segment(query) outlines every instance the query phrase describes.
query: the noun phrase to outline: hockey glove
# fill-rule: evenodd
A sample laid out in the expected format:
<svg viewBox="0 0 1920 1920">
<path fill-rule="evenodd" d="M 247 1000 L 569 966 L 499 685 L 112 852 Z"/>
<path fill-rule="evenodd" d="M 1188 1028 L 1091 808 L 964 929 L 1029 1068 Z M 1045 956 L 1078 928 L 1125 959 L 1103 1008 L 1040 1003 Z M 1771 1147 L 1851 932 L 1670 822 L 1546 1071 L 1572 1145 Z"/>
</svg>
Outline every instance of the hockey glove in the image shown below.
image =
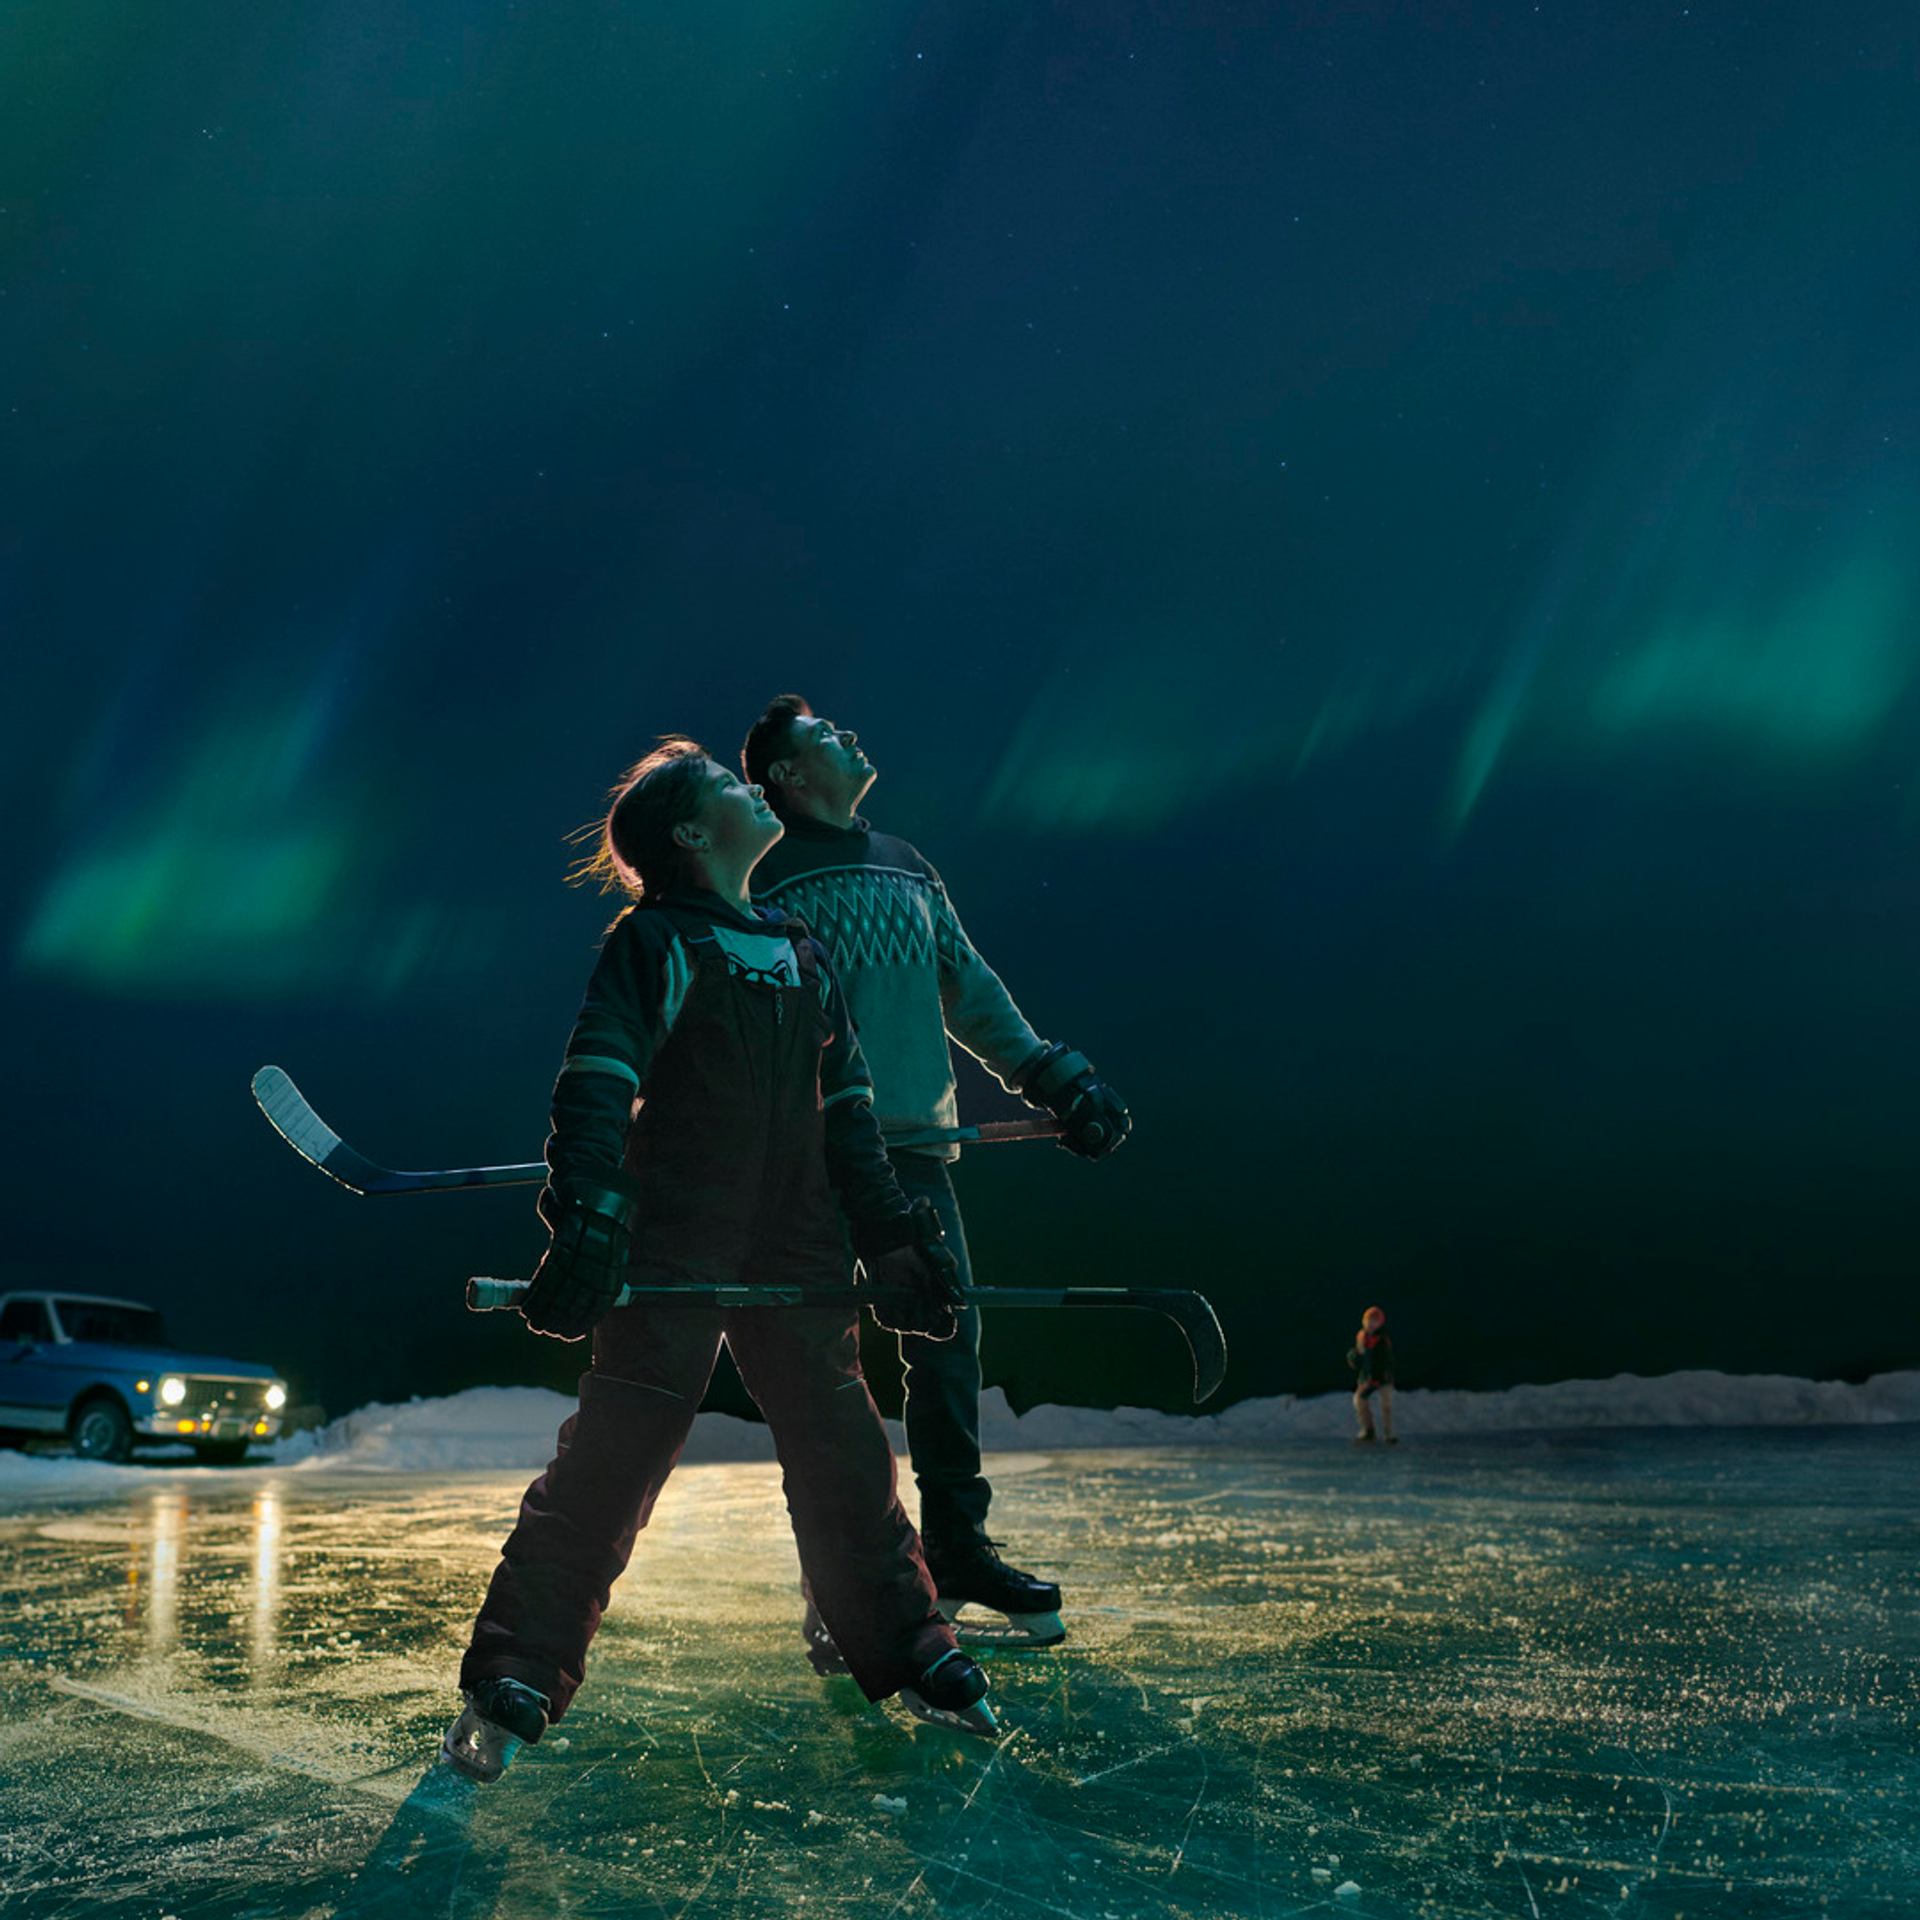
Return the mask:
<svg viewBox="0 0 1920 1920">
<path fill-rule="evenodd" d="M 1058 1043 L 1048 1047 L 1019 1088 L 1028 1104 L 1048 1111 L 1063 1124 L 1062 1146 L 1087 1160 L 1100 1160 L 1118 1149 L 1132 1129 L 1129 1111 L 1114 1090 L 1100 1079 L 1086 1057 Z"/>
<path fill-rule="evenodd" d="M 519 1309 L 534 1332 L 569 1341 L 583 1338 L 615 1304 L 630 1265 L 635 1197 L 631 1192 L 570 1179 L 542 1206 L 552 1222 L 552 1242 L 536 1270 Z"/>
<path fill-rule="evenodd" d="M 914 1200 L 910 1209 L 867 1228 L 857 1238 L 857 1250 L 865 1286 L 877 1296 L 871 1304 L 877 1323 L 891 1332 L 916 1334 L 935 1341 L 951 1340 L 957 1331 L 955 1307 L 965 1303 L 957 1259 L 947 1245 L 933 1203 L 924 1197 Z"/>
</svg>

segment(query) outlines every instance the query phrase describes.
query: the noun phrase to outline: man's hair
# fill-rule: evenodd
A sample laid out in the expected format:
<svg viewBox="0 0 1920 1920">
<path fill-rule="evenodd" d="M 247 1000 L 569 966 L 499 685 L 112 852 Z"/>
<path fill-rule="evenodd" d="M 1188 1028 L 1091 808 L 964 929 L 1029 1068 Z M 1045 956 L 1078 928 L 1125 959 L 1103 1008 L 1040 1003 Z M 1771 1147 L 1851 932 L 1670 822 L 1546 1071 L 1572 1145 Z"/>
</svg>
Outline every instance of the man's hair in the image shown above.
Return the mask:
<svg viewBox="0 0 1920 1920">
<path fill-rule="evenodd" d="M 777 803 L 777 791 L 769 781 L 768 771 L 773 763 L 787 756 L 792 750 L 792 730 L 794 721 L 814 715 L 808 701 L 798 694 L 786 693 L 775 697 L 748 731 L 742 747 L 741 762 L 747 782 L 767 790 L 769 800 Z"/>
<path fill-rule="evenodd" d="M 580 828 L 572 838 L 592 848 L 568 874 L 573 883 L 595 882 L 605 892 L 623 892 L 635 900 L 671 890 L 684 873 L 684 852 L 673 839 L 673 829 L 699 812 L 706 776 L 707 749 L 685 736 L 667 736 L 612 786 L 606 816 Z"/>
</svg>

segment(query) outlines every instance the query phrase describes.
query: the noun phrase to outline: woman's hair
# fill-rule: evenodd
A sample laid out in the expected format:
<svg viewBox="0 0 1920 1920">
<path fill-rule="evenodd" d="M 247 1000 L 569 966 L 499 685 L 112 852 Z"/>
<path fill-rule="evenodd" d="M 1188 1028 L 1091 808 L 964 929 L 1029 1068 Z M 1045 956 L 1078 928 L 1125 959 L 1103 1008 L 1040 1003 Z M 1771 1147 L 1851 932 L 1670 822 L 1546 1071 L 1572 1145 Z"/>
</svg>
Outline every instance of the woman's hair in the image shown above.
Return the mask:
<svg viewBox="0 0 1920 1920">
<path fill-rule="evenodd" d="M 570 839 L 591 849 L 574 864 L 567 877 L 575 884 L 596 883 L 604 892 L 621 892 L 636 900 L 670 890 L 682 875 L 684 854 L 673 838 L 673 828 L 697 814 L 703 794 L 709 757 L 704 746 L 685 736 L 664 736 L 652 751 L 625 772 L 610 790 L 606 816 L 577 829 Z"/>
</svg>

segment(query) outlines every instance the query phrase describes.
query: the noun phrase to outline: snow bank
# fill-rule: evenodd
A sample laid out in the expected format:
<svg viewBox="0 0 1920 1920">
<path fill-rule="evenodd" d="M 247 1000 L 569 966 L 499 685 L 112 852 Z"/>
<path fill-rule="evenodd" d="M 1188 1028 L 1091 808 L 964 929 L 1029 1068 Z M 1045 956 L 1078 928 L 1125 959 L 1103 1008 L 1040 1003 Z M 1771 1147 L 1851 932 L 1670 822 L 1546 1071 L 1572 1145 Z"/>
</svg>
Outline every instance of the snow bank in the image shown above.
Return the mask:
<svg viewBox="0 0 1920 1920">
<path fill-rule="evenodd" d="M 59 1455 L 29 1455 L 9 1449 L 0 1449 L 0 1508 L 18 1497 L 45 1495 L 67 1498 L 120 1498 L 129 1492 L 133 1476 L 149 1470 L 82 1461 Z"/>
<path fill-rule="evenodd" d="M 539 1468 L 551 1458 L 555 1434 L 576 1404 L 572 1398 L 543 1388 L 476 1388 L 446 1398 L 364 1406 L 315 1432 L 293 1436 L 273 1455 L 277 1461 L 312 1468 L 388 1471 Z M 681 1459 L 689 1464 L 774 1458 L 770 1436 L 762 1424 L 709 1412 L 698 1417 Z M 905 1444 L 895 1427 L 896 1446 Z"/>
<path fill-rule="evenodd" d="M 1710 1371 L 1690 1371 L 1649 1378 L 1624 1373 L 1607 1380 L 1579 1380 L 1483 1392 L 1411 1389 L 1395 1391 L 1395 1429 L 1420 1436 L 1489 1434 L 1544 1429 L 1655 1427 L 1866 1425 L 1920 1422 L 1920 1370 L 1879 1375 L 1860 1385 L 1769 1375 L 1743 1376 Z M 1016 1417 L 997 1388 L 982 1398 L 983 1444 L 997 1451 L 1121 1447 L 1137 1445 L 1259 1446 L 1349 1433 L 1353 1424 L 1349 1393 L 1281 1397 L 1244 1401 L 1215 1416 L 1173 1415 L 1134 1407 L 1108 1411 L 1045 1405 Z"/>
<path fill-rule="evenodd" d="M 1920 1370 L 1877 1376 L 1862 1385 L 1697 1371 L 1647 1378 L 1631 1375 L 1486 1392 L 1412 1389 L 1396 1395 L 1396 1427 L 1411 1436 L 1480 1435 L 1534 1430 L 1648 1427 L 1867 1425 L 1920 1422 Z M 479 1388 L 445 1398 L 370 1405 L 251 1457 L 305 1471 L 535 1471 L 550 1458 L 554 1434 L 574 1403 L 559 1393 L 533 1388 Z M 1243 1402 L 1218 1415 L 1175 1415 L 1132 1407 L 1109 1411 L 1046 1405 L 1016 1416 L 997 1387 L 982 1396 L 982 1440 L 989 1453 L 1162 1446 L 1253 1447 L 1346 1437 L 1352 1420 L 1347 1395 L 1285 1396 Z M 158 1459 L 133 1469 L 0 1450 L 0 1503 L 15 1495 L 90 1496 L 125 1491 L 130 1473 L 151 1477 Z M 682 1459 L 692 1464 L 773 1459 L 771 1438 L 758 1424 L 710 1412 L 699 1417 Z M 216 1476 L 233 1470 L 199 1468 L 182 1456 L 175 1471 Z M 888 1424 L 897 1452 L 905 1449 L 898 1423 Z"/>
<path fill-rule="evenodd" d="M 1879 1376 L 1862 1385 L 1701 1371 L 1645 1379 L 1631 1375 L 1488 1392 L 1409 1390 L 1396 1396 L 1396 1425 L 1407 1433 L 1465 1435 L 1555 1428 L 1920 1423 L 1920 1371 Z M 574 1404 L 562 1394 L 529 1388 L 480 1388 L 445 1399 L 364 1407 L 314 1434 L 297 1436 L 278 1456 L 312 1467 L 391 1470 L 539 1467 L 550 1456 L 553 1434 Z M 1346 1393 L 1245 1401 L 1216 1416 L 1168 1414 L 1139 1408 L 1104 1410 L 1045 1405 L 1016 1416 L 999 1388 L 982 1394 L 982 1442 L 987 1451 L 1004 1452 L 1155 1446 L 1257 1446 L 1346 1435 L 1352 1419 Z M 772 1439 L 760 1424 L 708 1412 L 697 1420 L 682 1460 L 688 1463 L 773 1459 Z M 896 1450 L 905 1451 L 900 1427 L 888 1423 Z"/>
</svg>

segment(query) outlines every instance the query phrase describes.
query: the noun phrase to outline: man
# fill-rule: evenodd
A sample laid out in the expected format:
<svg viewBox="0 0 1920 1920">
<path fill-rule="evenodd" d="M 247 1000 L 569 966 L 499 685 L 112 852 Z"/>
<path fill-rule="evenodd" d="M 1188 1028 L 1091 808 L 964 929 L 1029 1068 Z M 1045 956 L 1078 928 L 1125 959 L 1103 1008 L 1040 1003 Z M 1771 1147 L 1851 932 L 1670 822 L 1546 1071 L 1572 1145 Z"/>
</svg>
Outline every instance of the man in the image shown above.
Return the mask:
<svg viewBox="0 0 1920 1920">
<path fill-rule="evenodd" d="M 949 1037 L 982 1062 L 1006 1088 L 1061 1120 L 1063 1145 L 1086 1159 L 1101 1159 L 1118 1148 L 1130 1129 L 1128 1110 L 1082 1055 L 1038 1035 L 964 933 L 937 872 L 909 842 L 874 830 L 855 810 L 878 776 L 854 734 L 815 714 L 803 698 L 789 693 L 775 698 L 747 734 L 741 757 L 749 781 L 764 788 L 788 829 L 752 878 L 756 900 L 798 916 L 832 956 L 873 1076 L 876 1115 L 885 1133 L 953 1127 L 958 1111 Z M 944 1616 L 953 1620 L 969 1602 L 1005 1616 L 1005 1627 L 962 1627 L 962 1638 L 977 1644 L 1047 1645 L 1064 1638 L 1059 1587 L 1003 1562 L 986 1530 L 992 1488 L 981 1471 L 979 1439 L 979 1315 L 968 1308 L 953 1340 L 938 1343 L 904 1333 L 905 1428 L 921 1502 L 921 1534 Z M 966 1277 L 967 1245 L 948 1170 L 957 1146 L 891 1153 L 903 1192 L 931 1203 Z M 810 1604 L 805 1631 L 817 1666 L 830 1669 L 836 1657 L 831 1635 Z"/>
<path fill-rule="evenodd" d="M 896 1692 L 918 1716 L 972 1732 L 992 1732 L 985 1675 L 954 1643 L 897 1492 L 892 1449 L 859 1369 L 856 1314 L 833 1308 L 615 1306 L 622 1284 L 847 1284 L 842 1214 L 870 1283 L 907 1298 L 887 1318 L 933 1343 L 951 1335 L 959 1281 L 929 1208 L 912 1206 L 891 1173 L 873 1115 L 871 1085 L 841 993 L 818 946 L 786 915 L 750 905 L 747 875 L 783 829 L 764 799 L 688 741 L 668 740 L 618 787 L 588 869 L 639 902 L 613 925 L 595 968 L 556 1083 L 542 1214 L 553 1236 L 521 1308 L 533 1330 L 572 1340 L 593 1332 L 593 1358 L 548 1470 L 530 1486 L 479 1615 L 459 1678 L 468 1705 L 443 1744 L 449 1763 L 487 1781 L 568 1709 L 611 1590 L 685 1442 L 724 1338 L 776 1437 L 797 1545 L 816 1573 L 816 1602 L 861 1689 L 874 1701 Z"/>
</svg>

